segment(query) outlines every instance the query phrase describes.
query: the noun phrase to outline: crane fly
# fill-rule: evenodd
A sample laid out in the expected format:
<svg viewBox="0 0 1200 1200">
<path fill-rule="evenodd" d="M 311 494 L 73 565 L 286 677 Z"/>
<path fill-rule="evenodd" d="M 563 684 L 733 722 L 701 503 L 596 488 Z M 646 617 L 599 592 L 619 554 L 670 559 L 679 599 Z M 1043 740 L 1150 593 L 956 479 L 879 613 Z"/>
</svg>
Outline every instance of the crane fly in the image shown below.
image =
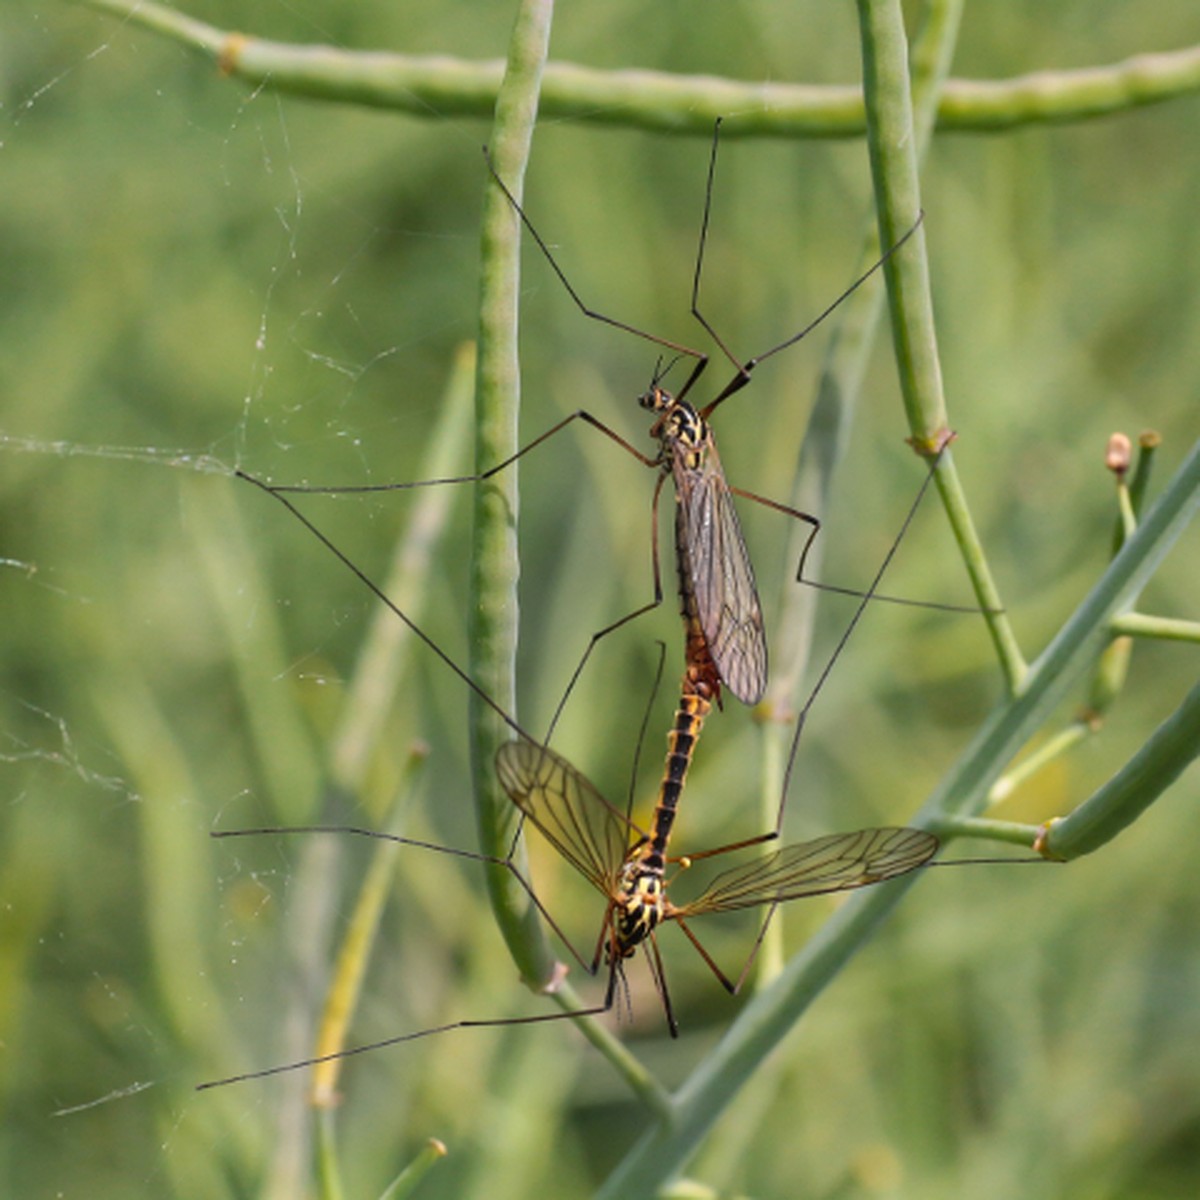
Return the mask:
<svg viewBox="0 0 1200 1200">
<path fill-rule="evenodd" d="M 751 359 L 738 360 L 698 305 L 711 210 L 721 119 L 714 126 L 691 294 L 691 312 L 736 372 L 708 403 L 698 408 L 687 397 L 711 360 L 707 353 L 644 330 L 587 306 L 484 149 L 487 169 L 582 315 L 650 342 L 694 364 L 680 388 L 672 394 L 661 383 L 672 362 L 658 368 L 637 402 L 654 416 L 649 435 L 658 442 L 658 454 L 646 455 L 600 419 L 582 408 L 568 415 L 499 463 L 478 474 L 412 482 L 337 486 L 272 485 L 275 492 L 365 493 L 488 480 L 578 420 L 599 431 L 658 475 L 651 505 L 653 599 L 593 634 L 565 689 L 564 704 L 596 644 L 609 633 L 662 605 L 663 593 L 658 545 L 658 503 L 666 478 L 673 479 L 676 502 L 675 537 L 680 594 L 694 600 L 695 614 L 718 673 L 726 689 L 746 705 L 756 705 L 765 695 L 768 676 L 768 654 L 762 612 L 751 562 L 732 496 L 738 495 L 810 525 L 795 576 L 802 583 L 808 554 L 821 525 L 818 518 L 799 509 L 729 484 L 724 475 L 709 419 L 717 407 L 748 384 L 757 365 L 802 340 L 878 270 L 916 230 L 916 225 L 801 330 Z M 877 594 L 878 601 L 920 603 Z M 932 605 L 955 611 L 957 605 Z"/>
<path fill-rule="evenodd" d="M 737 699 L 750 706 L 758 703 L 766 692 L 768 672 L 767 647 L 761 607 L 750 558 L 708 423 L 689 405 L 679 402 L 655 382 L 638 402 L 658 415 L 650 435 L 658 437 L 664 462 L 669 463 L 676 494 L 675 544 L 677 571 L 687 646 L 695 647 L 702 640 L 705 655 L 716 677 Z M 664 473 L 655 491 L 655 509 Z M 695 649 L 688 652 L 689 662 L 699 651 Z"/>
</svg>

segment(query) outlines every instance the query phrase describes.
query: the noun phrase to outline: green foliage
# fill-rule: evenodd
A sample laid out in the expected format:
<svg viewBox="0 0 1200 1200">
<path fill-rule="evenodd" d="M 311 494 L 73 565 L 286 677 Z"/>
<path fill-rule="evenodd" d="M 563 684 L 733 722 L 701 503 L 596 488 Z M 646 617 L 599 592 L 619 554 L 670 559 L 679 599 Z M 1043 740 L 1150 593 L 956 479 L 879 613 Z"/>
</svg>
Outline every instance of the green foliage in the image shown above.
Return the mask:
<svg viewBox="0 0 1200 1200">
<path fill-rule="evenodd" d="M 5 80 L 0 517 L 5 598 L 0 827 L 0 1193 L 14 1195 L 297 1196 L 317 1193 L 302 1075 L 193 1094 L 198 1081 L 303 1057 L 368 855 L 362 846 L 279 839 L 210 842 L 210 829 L 334 819 L 380 828 L 401 805 L 407 834 L 474 848 L 464 686 L 416 644 L 372 682 L 359 653 L 378 606 L 283 510 L 212 464 L 281 480 L 363 484 L 469 470 L 469 445 L 440 419 L 462 389 L 461 345 L 476 335 L 484 118 L 424 98 L 399 115 L 248 89 L 173 41 L 82 8 L 19 0 L 4 11 Z M 1166 1199 L 1195 1195 L 1200 1104 L 1200 885 L 1194 861 L 1194 773 L 1105 849 L 1064 869 L 935 870 L 727 1107 L 687 1172 L 734 1195 Z M 935 136 L 920 180 L 941 371 L 965 494 L 1021 649 L 1033 661 L 1107 567 L 1116 505 L 1102 454 L 1113 429 L 1162 433 L 1151 502 L 1196 438 L 1196 98 L 1087 122 Z M 620 1077 L 565 1024 L 451 1033 L 347 1063 L 342 1108 L 322 1121 L 325 1194 L 377 1196 L 438 1138 L 450 1150 L 417 1187 L 417 1196 L 590 1195 L 654 1122 Z M 1005 683 L 980 620 L 874 606 L 820 699 L 801 745 L 789 835 L 911 819 L 1002 697 Z M 687 302 L 707 156 L 707 137 L 667 136 L 610 99 L 598 119 L 543 119 L 534 137 L 524 201 L 588 303 L 641 327 L 697 345 Z M 853 277 L 873 188 L 864 142 L 739 139 L 737 111 L 726 110 L 703 308 L 738 354 L 759 353 L 802 325 Z M 519 709 L 540 731 L 591 631 L 648 599 L 649 473 L 592 434 L 570 430 L 522 465 Z M 736 80 L 852 84 L 862 73 L 852 6 L 629 4 L 564 6 L 550 44 L 556 62 Z M 402 851 L 351 1041 L 367 1041 L 455 1019 L 553 1011 L 518 985 L 473 863 Z M 631 404 L 654 368 L 654 349 L 581 318 L 541 260 L 526 251 L 521 294 L 522 441 L 583 406 L 644 447 L 645 415 Z M 967 9 L 951 75 L 983 80 L 1103 64 L 1200 42 L 1200 15 L 1165 0 L 1130 6 L 977 5 Z M 885 338 L 869 363 L 846 458 L 824 517 L 825 578 L 863 586 L 920 482 Z M 266 39 L 502 59 L 512 15 L 496 5 L 208 6 L 198 16 Z M 1102 732 L 1025 781 L 991 816 L 1034 825 L 1072 810 L 1119 770 L 1195 683 L 1195 647 L 1140 640 Z M 604 645 L 554 743 L 614 799 L 622 796 L 659 636 L 677 662 L 677 620 L 670 605 Z M 788 496 L 827 331 L 765 365 L 715 420 L 730 481 L 767 496 Z M 729 1001 L 679 938 L 666 963 L 685 1036 L 671 1043 L 640 964 L 621 1038 L 672 1089 L 706 1066 L 743 1001 Z M 761 732 L 734 703 L 706 732 L 679 830 L 683 850 L 755 833 Z M 404 604 L 459 663 L 467 661 L 468 497 L 446 495 L 419 564 L 394 580 Z M 422 497 L 392 494 L 304 502 L 331 537 L 380 581 Z M 943 515 L 928 501 L 888 580 L 888 591 L 969 604 L 971 592 Z M 793 566 L 782 517 L 741 506 L 773 630 Z M 589 951 L 597 902 L 533 845 L 538 893 Z M 1195 620 L 1195 531 L 1155 575 L 1140 609 Z M 365 695 L 380 725 L 356 759 L 343 705 Z M 705 934 L 722 964 L 740 962 L 751 931 L 739 924 Z M 639 796 L 653 783 L 671 688 L 656 703 Z M 789 912 L 786 949 L 799 949 L 831 905 Z M 850 610 L 828 603 L 819 628 L 817 662 Z M 1044 724 L 1052 735 L 1087 698 L 1082 681 Z M 406 764 L 418 739 L 431 753 L 411 797 Z M 626 103 L 654 111 L 649 82 Z M 430 468 L 435 436 L 451 466 Z"/>
</svg>

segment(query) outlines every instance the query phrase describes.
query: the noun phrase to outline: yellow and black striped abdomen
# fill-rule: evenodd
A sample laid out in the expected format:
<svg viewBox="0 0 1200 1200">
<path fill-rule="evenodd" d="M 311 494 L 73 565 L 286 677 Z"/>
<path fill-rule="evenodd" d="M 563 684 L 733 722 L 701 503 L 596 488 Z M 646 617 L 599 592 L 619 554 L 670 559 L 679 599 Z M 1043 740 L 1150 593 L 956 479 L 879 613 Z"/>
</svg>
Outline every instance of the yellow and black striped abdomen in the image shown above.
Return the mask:
<svg viewBox="0 0 1200 1200">
<path fill-rule="evenodd" d="M 685 676 L 685 684 L 672 728 L 668 735 L 668 748 L 658 801 L 655 810 L 649 851 L 643 863 L 645 868 L 662 871 L 665 867 L 666 851 L 677 808 L 697 741 L 705 719 L 711 710 L 711 703 L 704 696 L 688 690 L 689 676 Z"/>
</svg>

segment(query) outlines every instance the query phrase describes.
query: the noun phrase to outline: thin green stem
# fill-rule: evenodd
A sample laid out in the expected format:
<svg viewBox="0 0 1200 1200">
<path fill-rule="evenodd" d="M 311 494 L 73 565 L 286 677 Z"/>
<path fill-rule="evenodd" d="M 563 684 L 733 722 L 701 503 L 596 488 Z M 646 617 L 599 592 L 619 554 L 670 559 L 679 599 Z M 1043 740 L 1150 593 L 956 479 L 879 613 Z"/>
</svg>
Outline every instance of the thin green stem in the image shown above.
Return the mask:
<svg viewBox="0 0 1200 1200">
<path fill-rule="evenodd" d="M 944 841 L 965 837 L 989 840 L 1031 848 L 1036 842 L 1041 831 L 1038 826 L 987 818 L 946 815 L 928 820 L 926 827 Z"/>
<path fill-rule="evenodd" d="M 1039 846 L 1048 857 L 1070 859 L 1090 853 L 1107 843 L 1141 815 L 1200 753 L 1200 684 L 1196 684 L 1173 715 L 1162 724 L 1121 770 L 1067 817 L 1051 821 Z"/>
<path fill-rule="evenodd" d="M 671 1118 L 671 1105 L 668 1093 L 645 1065 L 594 1016 L 582 1016 L 573 1023 L 583 1035 L 610 1063 L 624 1078 L 632 1091 L 641 1099 L 647 1109 L 662 1122 Z M 572 987 L 565 980 L 549 994 L 564 1012 L 580 1013 L 585 1006 Z"/>
<path fill-rule="evenodd" d="M 1115 635 L 1119 635 L 1191 642 L 1200 642 L 1200 622 L 1188 620 L 1153 616 L 1130 611 L 1114 617 L 1110 623 L 1110 630 Z"/>
<path fill-rule="evenodd" d="M 517 449 L 519 399 L 518 316 L 520 224 L 510 202 L 487 175 L 482 219 L 479 348 L 476 394 L 476 462 L 484 466 L 510 458 Z M 473 679 L 506 711 L 516 716 L 515 666 L 518 632 L 518 471 L 510 468 L 477 487 L 471 561 L 470 671 Z M 497 101 L 491 151 L 493 163 L 515 197 L 519 196 L 537 114 L 539 85 L 547 51 L 553 0 L 523 0 L 514 25 L 506 70 Z M 470 701 L 471 763 L 482 851 L 498 859 L 508 854 L 515 827 L 516 810 L 499 784 L 492 762 L 497 748 L 511 733 L 496 712 L 472 694 Z M 555 978 L 556 964 L 533 905 L 508 871 L 496 864 L 487 869 L 488 888 L 496 920 L 525 982 L 541 991 Z M 524 868 L 524 853 L 518 855 L 517 866 Z"/>
<path fill-rule="evenodd" d="M 1092 664 L 1108 640 L 1111 620 L 1138 594 L 1200 507 L 1200 443 L 1198 441 L 1140 526 L 1043 653 L 1030 668 L 1026 687 L 1020 695 L 993 712 L 964 752 L 958 764 L 921 811 L 920 818 L 935 817 L 948 812 L 974 815 L 984 808 L 989 790 L 1003 769 Z"/>
<path fill-rule="evenodd" d="M 318 1194 L 320 1200 L 344 1200 L 345 1192 L 341 1180 L 341 1173 L 335 1125 L 334 1112 L 327 1109 L 321 1113 L 317 1123 L 316 1154 L 316 1167 Z"/>
<path fill-rule="evenodd" d="M 519 366 L 517 347 L 520 224 L 512 205 L 489 177 L 483 215 L 476 460 L 481 465 L 507 460 L 518 448 Z M 473 678 L 510 714 L 516 714 L 514 672 L 518 625 L 517 472 L 514 466 L 477 488 L 472 567 L 471 669 Z M 517 17 L 510 50 L 509 66 L 498 102 L 491 153 L 493 164 L 518 202 L 537 112 L 537 90 L 548 42 L 553 0 L 525 0 Z M 535 991 L 549 991 L 568 1012 L 582 1007 L 567 985 L 554 982 L 560 974 L 534 907 L 508 871 L 496 865 L 488 868 L 489 891 L 498 924 L 524 979 Z M 495 712 L 471 695 L 472 763 L 482 850 L 501 859 L 511 847 L 516 809 L 499 785 L 493 764 L 496 747 L 511 734 Z M 589 1016 L 576 1023 L 655 1111 L 665 1111 L 661 1092 L 622 1045 Z M 524 873 L 524 855 L 515 860 Z"/>
<path fill-rule="evenodd" d="M 882 311 L 883 293 L 878 281 L 870 280 L 844 301 L 831 321 L 832 330 L 823 361 L 816 395 L 801 446 L 790 503 L 804 512 L 827 512 L 835 471 L 843 455 Z M 964 0 L 932 0 L 913 48 L 914 69 L 913 84 L 918 156 L 928 151 L 933 113 L 952 58 Z M 810 650 L 816 607 L 816 596 L 790 586 L 785 589 L 774 639 L 779 665 L 773 668 L 769 711 L 777 719 L 794 705 Z M 860 258 L 852 277 L 860 276 L 879 260 L 880 247 L 877 223 L 873 219 L 866 222 Z M 799 559 L 807 531 L 797 530 L 788 548 L 786 561 L 792 570 Z M 818 537 L 808 558 L 810 573 L 819 577 L 824 544 Z M 777 729 L 767 726 L 767 733 L 785 743 L 789 735 L 782 725 Z"/>
<path fill-rule="evenodd" d="M 1023 759 L 1013 768 L 996 780 L 988 794 L 988 806 L 1001 803 L 1026 781 L 1048 764 L 1088 737 L 1092 731 L 1086 721 L 1075 720 Z"/>
<path fill-rule="evenodd" d="M 1161 441 L 1160 435 L 1151 429 L 1141 434 L 1138 441 L 1138 452 L 1132 480 L 1129 484 L 1130 501 L 1135 517 L 1141 513 L 1153 467 Z"/>
<path fill-rule="evenodd" d="M 379 1200 L 404 1200 L 413 1193 L 424 1178 L 447 1154 L 446 1146 L 438 1139 L 429 1139 L 425 1146 L 409 1164 L 385 1189 L 380 1195 Z"/>
<path fill-rule="evenodd" d="M 942 449 L 949 437 L 923 227 L 917 227 L 904 245 L 884 263 L 895 355 L 914 449 L 927 456 L 940 452 L 935 476 L 942 500 L 989 631 L 1010 693 L 1020 690 L 1026 668 L 975 529 L 951 452 Z M 858 0 L 863 49 L 864 85 L 868 114 L 867 133 L 881 245 L 894 246 L 917 224 L 921 211 L 915 127 L 903 16 L 898 5 Z"/>
<path fill-rule="evenodd" d="M 504 70 L 501 61 L 469 61 L 445 55 L 414 56 L 272 42 L 208 25 L 148 0 L 80 0 L 85 4 L 182 43 L 213 60 L 227 76 L 312 99 L 385 108 L 425 117 L 456 115 L 489 116 L 493 111 Z M 861 92 L 855 85 L 819 86 L 739 81 L 715 76 L 688 76 L 638 70 L 603 71 L 565 62 L 546 66 L 540 109 L 547 118 L 709 137 L 715 117 L 737 112 L 738 120 L 727 125 L 724 137 L 861 138 L 866 124 Z M 999 81 L 949 80 L 943 88 L 936 113 L 939 131 L 996 131 L 1038 124 L 1079 122 L 1200 92 L 1200 46 L 1161 53 L 1139 55 L 1104 66 L 1034 73 Z"/>
</svg>

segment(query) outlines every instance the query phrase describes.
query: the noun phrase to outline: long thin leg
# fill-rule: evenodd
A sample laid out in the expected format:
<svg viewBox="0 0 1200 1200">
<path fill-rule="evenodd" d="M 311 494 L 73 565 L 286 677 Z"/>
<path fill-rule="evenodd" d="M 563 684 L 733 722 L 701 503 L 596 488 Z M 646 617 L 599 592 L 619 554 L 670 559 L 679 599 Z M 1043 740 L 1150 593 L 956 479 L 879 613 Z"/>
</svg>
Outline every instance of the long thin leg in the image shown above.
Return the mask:
<svg viewBox="0 0 1200 1200">
<path fill-rule="evenodd" d="M 630 779 L 627 795 L 625 817 L 627 825 L 633 827 L 632 814 L 637 784 L 637 780 L 642 752 L 644 748 L 655 701 L 660 688 L 664 670 L 666 655 L 666 643 L 659 641 L 659 658 L 653 683 L 647 697 L 647 701 L 640 726 L 631 765 Z"/>
<path fill-rule="evenodd" d="M 504 858 L 355 826 L 307 825 L 309 826 L 267 827 L 211 831 L 210 836 L 213 840 L 258 836 L 331 834 L 357 836 L 375 840 L 382 840 L 467 860 L 502 867 L 512 875 L 548 924 L 582 969 L 590 974 L 595 974 L 596 961 L 589 962 L 578 951 L 534 891 L 532 886 L 508 856 Z"/>
<path fill-rule="evenodd" d="M 701 226 L 698 242 L 691 297 L 691 313 L 713 340 L 736 370 L 734 376 L 708 405 L 700 410 L 700 415 L 707 420 L 720 404 L 749 384 L 753 370 L 762 362 L 803 339 L 819 325 L 880 268 L 908 239 L 920 224 L 923 216 L 865 272 L 848 286 L 838 297 L 798 332 L 762 353 L 743 362 L 729 348 L 719 333 L 699 308 L 699 304 L 703 265 L 709 228 L 720 132 L 722 118 L 718 118 L 714 125 Z M 679 398 L 683 398 L 694 381 L 693 377 L 680 389 Z"/>
<path fill-rule="evenodd" d="M 776 835 L 782 827 L 786 799 L 795 765 L 800 738 L 809 713 L 869 605 L 876 597 L 878 588 L 899 547 L 912 523 L 936 472 L 938 460 L 934 459 L 919 490 L 908 510 L 897 534 L 842 634 L 804 704 L 798 717 L 789 752 L 783 780 L 775 828 Z"/>
<path fill-rule="evenodd" d="M 489 171 L 567 292 L 581 313 L 586 317 L 626 332 L 681 355 L 696 360 L 696 364 L 686 388 L 701 374 L 708 361 L 707 354 L 666 338 L 661 337 L 593 309 L 586 305 L 560 266 L 551 250 L 496 170 L 486 145 L 483 152 Z"/>
<path fill-rule="evenodd" d="M 735 986 L 718 966 L 709 953 L 692 931 L 684 919 L 680 917 L 674 917 L 675 922 L 698 952 L 705 963 L 724 988 L 731 994 L 735 994 L 740 984 L 740 979 Z"/>
<path fill-rule="evenodd" d="M 662 584 L 658 529 L 658 508 L 661 492 L 667 476 L 659 474 L 652 497 L 651 524 L 651 547 L 654 596 L 652 600 L 591 635 L 588 645 L 573 671 L 566 688 L 556 707 L 544 741 L 549 742 L 570 696 L 592 652 L 599 641 L 631 621 L 652 611 L 661 606 L 664 596 Z"/>
<path fill-rule="evenodd" d="M 732 383 L 724 390 L 736 390 L 749 382 L 749 371 L 733 353 L 699 308 L 699 296 L 709 227 L 720 131 L 722 118 L 718 117 L 714 124 L 700 232 L 698 237 L 690 304 L 691 314 L 702 326 L 736 370 L 734 381 L 740 381 L 735 388 Z M 691 377 L 679 391 L 678 399 L 684 398 L 695 380 Z M 715 406 L 715 402 L 701 413 L 705 417 Z"/>
<path fill-rule="evenodd" d="M 234 474 L 271 496 L 282 505 L 339 561 L 425 645 L 485 704 L 522 739 L 537 744 L 501 706 L 419 626 L 387 596 L 384 591 L 285 495 L 271 485 L 238 468 Z"/>
<path fill-rule="evenodd" d="M 805 577 L 804 572 L 807 560 L 821 527 L 820 520 L 807 512 L 727 483 L 730 492 L 743 498 L 790 517 L 807 523 L 812 527 L 802 548 L 795 577 L 795 582 L 818 591 L 859 598 L 866 596 L 868 592 L 823 582 Z M 870 593 L 872 602 L 928 609 L 936 611 L 977 615 L 985 611 L 974 605 L 960 605 L 901 597 L 877 592 Z"/>
<path fill-rule="evenodd" d="M 895 243 L 866 271 L 855 280 L 831 303 L 799 331 L 773 347 L 740 365 L 737 373 L 709 404 L 700 410 L 700 415 L 707 420 L 720 404 L 747 385 L 754 369 L 764 361 L 800 341 L 815 329 L 884 265 L 890 257 L 900 249 L 916 231 L 923 219 L 923 212 L 912 227 Z M 716 335 L 707 321 L 698 311 L 694 310 L 704 326 L 715 339 Z"/>
<path fill-rule="evenodd" d="M 201 1091 L 272 1076 L 317 1065 L 328 1061 L 339 1060 L 459 1029 L 533 1025 L 605 1014 L 612 1008 L 612 984 L 604 1004 L 577 1010 L 547 1013 L 522 1017 L 487 1019 L 467 1019 L 449 1023 L 348 1048 L 343 1050 L 254 1071 L 242 1073 L 198 1084 L 196 1090 Z"/>
<path fill-rule="evenodd" d="M 821 528 L 821 522 L 817 517 L 794 507 L 732 485 L 727 485 L 732 493 L 782 514 L 807 523 L 811 528 L 802 550 L 796 576 L 797 583 L 803 581 L 803 570 L 812 546 Z"/>
<path fill-rule="evenodd" d="M 275 493 L 356 494 L 398 491 L 442 485 L 484 482 L 551 438 L 575 420 L 582 420 L 606 436 L 647 467 L 657 468 L 660 464 L 659 459 L 644 454 L 609 426 L 585 410 L 577 410 L 558 422 L 501 462 L 477 474 L 408 482 L 353 485 L 261 484 Z"/>
<path fill-rule="evenodd" d="M 730 990 L 735 995 L 740 991 L 751 973 L 766 936 L 770 924 L 773 919 L 778 908 L 778 904 L 773 904 L 769 908 L 745 962 L 735 982 Z"/>
<path fill-rule="evenodd" d="M 673 1009 L 656 935 L 651 931 L 648 940 L 648 947 L 646 956 L 651 975 L 662 1004 L 671 1037 L 678 1037 L 679 1028 Z"/>
</svg>

